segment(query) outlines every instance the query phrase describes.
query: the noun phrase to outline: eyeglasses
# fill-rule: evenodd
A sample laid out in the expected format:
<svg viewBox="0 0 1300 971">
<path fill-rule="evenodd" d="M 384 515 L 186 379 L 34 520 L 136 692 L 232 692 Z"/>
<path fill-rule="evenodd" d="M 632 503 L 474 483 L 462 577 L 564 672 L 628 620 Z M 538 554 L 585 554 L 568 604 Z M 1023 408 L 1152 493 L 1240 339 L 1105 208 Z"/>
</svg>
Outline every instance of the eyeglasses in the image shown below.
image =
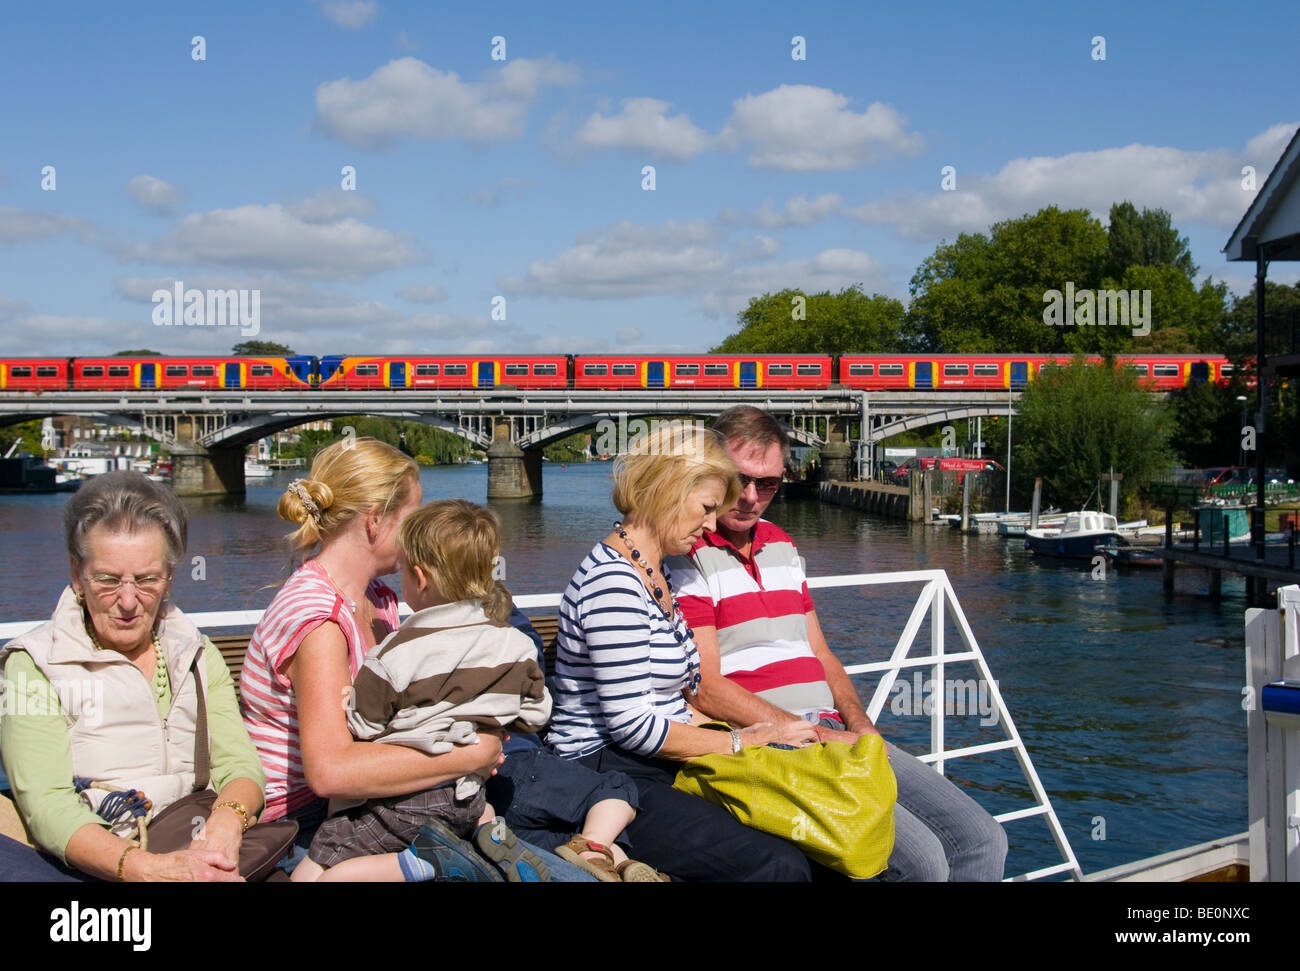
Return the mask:
<svg viewBox="0 0 1300 971">
<path fill-rule="evenodd" d="M 123 585 L 129 583 L 134 586 L 137 596 L 143 599 L 153 599 L 160 594 L 170 579 L 170 575 L 150 574 L 129 578 L 108 574 L 93 574 L 88 576 L 89 586 L 96 595 L 105 598 L 118 595 Z"/>
<path fill-rule="evenodd" d="M 760 495 L 769 495 L 775 493 L 780 487 L 782 480 L 782 476 L 755 477 L 742 473 L 738 473 L 742 493 L 751 484 L 755 485 L 756 492 Z"/>
</svg>

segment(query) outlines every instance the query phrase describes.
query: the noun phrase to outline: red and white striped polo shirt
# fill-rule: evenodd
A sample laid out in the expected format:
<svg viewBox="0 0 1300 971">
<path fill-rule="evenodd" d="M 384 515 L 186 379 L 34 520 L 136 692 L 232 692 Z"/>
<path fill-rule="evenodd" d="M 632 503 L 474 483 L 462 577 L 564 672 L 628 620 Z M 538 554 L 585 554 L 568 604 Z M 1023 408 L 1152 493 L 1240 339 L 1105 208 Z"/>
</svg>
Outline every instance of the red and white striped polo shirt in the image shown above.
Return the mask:
<svg viewBox="0 0 1300 971">
<path fill-rule="evenodd" d="M 814 609 L 796 547 L 784 531 L 764 519 L 754 526 L 750 557 L 743 556 L 735 546 L 718 533 L 706 532 L 687 558 L 673 558 L 670 562 L 678 597 L 689 626 L 717 628 L 722 674 L 777 707 L 814 722 L 836 710 L 821 662 L 813 652 L 808 639 L 807 613 Z"/>
<path fill-rule="evenodd" d="M 250 641 L 240 681 L 241 707 L 245 726 L 255 746 L 266 775 L 266 807 L 262 819 L 275 820 L 308 804 L 316 796 L 306 783 L 300 748 L 298 715 L 293 687 L 279 671 L 309 633 L 329 620 L 339 625 L 348 645 L 349 673 L 354 681 L 368 650 L 354 616 L 322 569 L 312 561 L 307 561 L 288 579 L 265 612 Z M 366 595 L 391 631 L 398 628 L 398 596 L 379 579 L 371 582 Z"/>
</svg>

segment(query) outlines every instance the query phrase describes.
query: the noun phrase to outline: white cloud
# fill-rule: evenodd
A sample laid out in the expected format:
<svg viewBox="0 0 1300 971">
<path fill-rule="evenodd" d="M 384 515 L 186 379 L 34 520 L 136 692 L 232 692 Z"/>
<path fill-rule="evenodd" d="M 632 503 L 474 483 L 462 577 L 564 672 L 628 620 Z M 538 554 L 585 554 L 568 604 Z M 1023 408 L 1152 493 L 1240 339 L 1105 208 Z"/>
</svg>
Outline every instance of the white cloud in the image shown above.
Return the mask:
<svg viewBox="0 0 1300 971">
<path fill-rule="evenodd" d="M 22 302 L 11 299 L 0 293 L 0 323 L 12 319 L 13 319 L 26 312 L 28 308 L 27 304 Z"/>
<path fill-rule="evenodd" d="M 738 258 L 748 261 L 768 259 L 777 253 L 782 247 L 781 241 L 765 234 L 758 234 L 750 238 L 740 241 L 738 248 Z"/>
<path fill-rule="evenodd" d="M 615 343 L 621 346 L 635 344 L 640 341 L 642 335 L 640 330 L 635 327 L 625 327 L 619 329 L 616 334 Z"/>
<path fill-rule="evenodd" d="M 737 268 L 701 298 L 701 308 L 711 316 L 733 319 L 752 297 L 790 287 L 811 293 L 828 290 L 833 292 L 861 282 L 866 292 L 888 293 L 892 288 L 886 269 L 879 261 L 865 252 L 837 248 L 824 250 L 811 258 L 794 260 L 779 264 L 752 265 Z"/>
<path fill-rule="evenodd" d="M 354 30 L 359 29 L 375 19 L 379 12 L 378 4 L 372 0 L 318 0 L 317 5 L 324 16 L 339 26 Z"/>
<path fill-rule="evenodd" d="M 167 264 L 189 264 L 244 268 L 258 271 L 275 270 L 306 277 L 330 279 L 354 279 L 408 264 L 416 258 L 404 236 L 371 226 L 350 217 L 329 221 L 310 221 L 289 207 L 271 203 L 190 214 L 156 242 L 137 247 L 135 257 Z M 318 211 L 307 212 L 313 220 L 323 215 Z"/>
<path fill-rule="evenodd" d="M 594 150 L 611 148 L 646 153 L 654 157 L 679 162 L 687 161 L 710 146 L 713 137 L 692 123 L 687 115 L 679 114 L 671 118 L 667 117 L 668 103 L 654 98 L 643 97 L 622 100 L 620 112 L 613 115 L 592 114 L 572 138 L 576 143 Z"/>
<path fill-rule="evenodd" d="M 532 262 L 524 278 L 505 278 L 500 285 L 507 291 L 593 299 L 632 297 L 650 294 L 696 292 L 710 277 L 728 270 L 731 262 L 718 248 L 719 230 L 704 219 L 688 223 L 666 222 L 655 227 L 624 221 L 598 231 L 580 236 L 576 245 L 552 259 Z"/>
<path fill-rule="evenodd" d="M 578 71 L 575 65 L 559 61 L 552 54 L 540 59 L 515 58 L 507 61 L 500 69 L 493 86 L 494 93 L 504 96 L 524 100 L 533 100 L 544 86 L 568 86 L 578 83 Z"/>
<path fill-rule="evenodd" d="M 874 101 L 863 113 L 850 110 L 848 97 L 825 88 L 806 85 L 783 85 L 759 95 L 747 95 L 733 102 L 733 110 L 719 137 L 730 146 L 753 143 L 748 162 L 752 167 L 804 171 L 856 168 L 890 155 L 916 155 L 924 146 L 921 136 L 907 130 L 906 119 L 889 105 Z"/>
<path fill-rule="evenodd" d="M 133 332 L 130 322 L 103 317 L 37 313 L 14 317 L 0 332 L 0 354 L 16 356 L 47 356 L 52 354 L 89 353 L 110 353 L 120 349 L 143 346 L 132 341 L 144 340 L 143 331 Z"/>
<path fill-rule="evenodd" d="M 90 224 L 62 213 L 48 213 L 0 205 L 0 244 L 46 238 L 66 233 L 75 233 L 84 239 L 94 234 Z"/>
<path fill-rule="evenodd" d="M 133 177 L 129 182 L 126 189 L 128 196 L 141 207 L 156 214 L 165 215 L 172 213 L 183 199 L 183 193 L 176 187 L 158 178 L 145 174 L 141 174 Z"/>
<path fill-rule="evenodd" d="M 442 286 L 415 284 L 403 287 L 396 295 L 400 298 L 411 302 L 430 303 L 445 301 L 448 295 Z"/>
<path fill-rule="evenodd" d="M 486 143 L 519 137 L 524 132 L 525 104 L 543 85 L 567 83 L 574 69 L 551 59 L 538 61 L 518 58 L 501 68 L 490 82 L 465 82 L 455 73 L 441 71 L 414 57 L 401 57 L 377 69 L 367 78 L 357 81 L 347 78 L 321 83 L 316 90 L 317 125 L 324 131 L 354 146 L 383 149 L 399 139 L 465 139 L 471 142 Z"/>
<path fill-rule="evenodd" d="M 1242 165 L 1256 165 L 1256 186 L 1261 186 L 1296 125 L 1275 125 L 1249 141 L 1244 153 L 1223 149 L 1200 151 L 1137 144 L 1058 156 L 1013 159 L 994 175 L 957 173 L 957 189 L 874 201 L 843 212 L 867 224 L 891 224 L 905 238 L 929 241 L 965 232 L 984 232 L 992 224 L 1052 205 L 1064 208 L 1085 208 L 1106 223 L 1112 203 L 1128 200 L 1138 207 L 1167 209 L 1176 225 L 1196 221 L 1229 230 L 1236 225 L 1255 195 L 1242 189 Z"/>
<path fill-rule="evenodd" d="M 753 212 L 733 208 L 724 210 L 721 216 L 722 221 L 731 225 L 744 225 L 751 224 L 766 228 L 780 228 L 811 225 L 820 221 L 842 205 L 842 197 L 834 193 L 824 193 L 809 201 L 803 193 L 788 200 L 780 211 L 775 210 L 770 199 L 766 200 Z"/>
<path fill-rule="evenodd" d="M 344 190 L 340 188 L 325 191 L 287 207 L 290 214 L 306 223 L 321 224 L 336 222 L 349 217 L 364 217 L 375 213 L 376 206 L 371 199 L 352 190 Z"/>
<path fill-rule="evenodd" d="M 420 45 L 409 32 L 404 29 L 398 32 L 395 41 L 395 45 L 398 50 L 409 53 L 417 50 Z"/>
</svg>

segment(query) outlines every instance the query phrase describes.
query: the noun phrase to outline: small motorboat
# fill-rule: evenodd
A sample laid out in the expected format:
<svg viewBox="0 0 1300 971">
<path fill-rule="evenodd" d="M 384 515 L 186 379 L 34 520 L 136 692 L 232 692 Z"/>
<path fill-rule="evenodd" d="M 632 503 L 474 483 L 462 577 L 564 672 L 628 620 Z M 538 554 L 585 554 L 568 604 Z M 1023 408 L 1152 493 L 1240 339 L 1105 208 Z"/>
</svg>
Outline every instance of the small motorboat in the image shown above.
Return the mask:
<svg viewBox="0 0 1300 971">
<path fill-rule="evenodd" d="M 1115 517 L 1104 513 L 1088 511 L 1080 511 L 1067 514 L 1064 524 L 1059 528 L 1028 529 L 1025 534 L 1025 548 L 1038 555 L 1071 559 L 1089 559 L 1098 554 L 1098 545 L 1113 545 L 1120 542 L 1120 535 Z"/>
</svg>

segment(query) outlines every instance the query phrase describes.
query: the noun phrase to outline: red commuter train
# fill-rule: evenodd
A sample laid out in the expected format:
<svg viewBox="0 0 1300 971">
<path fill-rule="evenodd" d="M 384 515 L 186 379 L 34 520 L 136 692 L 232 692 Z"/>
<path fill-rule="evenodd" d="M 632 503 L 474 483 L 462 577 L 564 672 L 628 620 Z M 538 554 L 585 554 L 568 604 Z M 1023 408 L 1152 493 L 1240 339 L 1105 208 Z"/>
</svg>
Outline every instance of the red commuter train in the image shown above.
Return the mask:
<svg viewBox="0 0 1300 971">
<path fill-rule="evenodd" d="M 916 389 L 963 390 L 1019 389 L 1038 377 L 1043 369 L 1069 360 L 1048 355 L 996 354 L 885 354 L 805 355 L 801 354 L 767 355 L 368 355 L 225 357 L 108 357 L 0 359 L 0 391 L 179 389 L 316 390 L 488 389 L 511 386 L 522 390 L 573 389 L 812 390 L 836 387 L 873 391 Z M 1120 358 L 1121 365 L 1135 370 L 1151 390 L 1172 390 L 1196 383 L 1226 381 L 1232 370 L 1226 358 L 1218 355 L 1134 355 Z M 1088 362 L 1099 365 L 1103 359 L 1091 356 Z"/>
</svg>

